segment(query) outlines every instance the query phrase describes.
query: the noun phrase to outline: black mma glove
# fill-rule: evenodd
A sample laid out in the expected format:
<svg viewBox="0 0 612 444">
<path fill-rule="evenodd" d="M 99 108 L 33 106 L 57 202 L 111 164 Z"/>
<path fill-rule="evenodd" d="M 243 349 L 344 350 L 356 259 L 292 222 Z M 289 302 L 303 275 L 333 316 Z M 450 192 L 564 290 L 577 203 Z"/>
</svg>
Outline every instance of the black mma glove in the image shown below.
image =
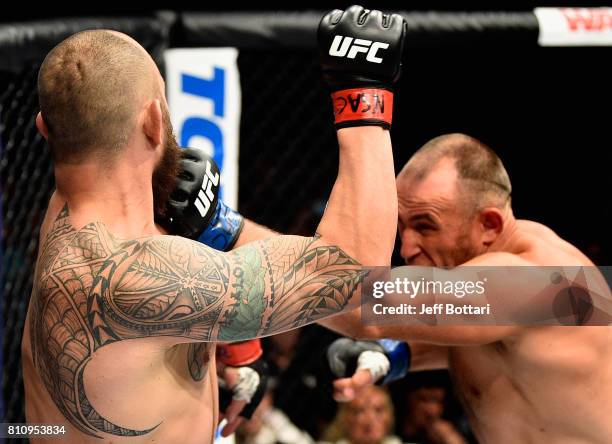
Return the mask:
<svg viewBox="0 0 612 444">
<path fill-rule="evenodd" d="M 180 163 L 180 170 L 175 189 L 172 193 L 166 207 L 166 216 L 156 216 L 156 222 L 163 226 L 170 234 L 181 236 L 196 240 L 204 244 L 221 251 L 230 251 L 239 236 L 244 224 L 244 219 L 240 214 L 229 207 L 218 197 L 220 186 L 220 171 L 213 159 L 202 149 L 196 148 L 185 148 Z"/>
<path fill-rule="evenodd" d="M 387 339 L 382 339 L 375 341 L 361 341 L 348 338 L 339 338 L 328 347 L 327 354 L 329 367 L 333 374 L 339 378 L 351 377 L 358 370 L 365 369 L 371 371 L 372 381 L 381 384 L 386 384 L 401 378 L 406 375 L 410 367 L 411 357 L 410 348 L 406 342 Z"/>
<path fill-rule="evenodd" d="M 318 27 L 318 43 L 322 70 L 324 79 L 332 91 L 336 129 L 353 126 L 376 125 L 389 129 L 392 121 L 393 98 L 392 85 L 399 79 L 401 72 L 401 61 L 406 31 L 405 20 L 398 14 L 384 14 L 377 10 L 367 10 L 360 6 L 351 6 L 346 11 L 336 10 L 330 12 L 323 17 Z"/>
</svg>

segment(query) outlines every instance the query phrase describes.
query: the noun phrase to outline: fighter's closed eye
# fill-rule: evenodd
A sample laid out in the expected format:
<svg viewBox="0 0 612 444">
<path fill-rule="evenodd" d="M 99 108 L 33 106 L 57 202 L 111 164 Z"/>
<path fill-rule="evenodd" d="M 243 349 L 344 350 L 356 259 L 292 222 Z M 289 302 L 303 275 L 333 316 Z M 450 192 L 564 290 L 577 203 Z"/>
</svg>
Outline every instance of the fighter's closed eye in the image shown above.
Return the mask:
<svg viewBox="0 0 612 444">
<path fill-rule="evenodd" d="M 437 230 L 438 226 L 435 219 L 428 213 L 421 213 L 411 216 L 409 222 L 411 227 L 416 231 L 421 233 L 423 232 Z"/>
<path fill-rule="evenodd" d="M 422 222 L 418 222 L 414 224 L 413 223 L 413 227 L 416 231 L 420 232 L 431 231 L 437 229 L 434 225 L 427 223 Z"/>
</svg>

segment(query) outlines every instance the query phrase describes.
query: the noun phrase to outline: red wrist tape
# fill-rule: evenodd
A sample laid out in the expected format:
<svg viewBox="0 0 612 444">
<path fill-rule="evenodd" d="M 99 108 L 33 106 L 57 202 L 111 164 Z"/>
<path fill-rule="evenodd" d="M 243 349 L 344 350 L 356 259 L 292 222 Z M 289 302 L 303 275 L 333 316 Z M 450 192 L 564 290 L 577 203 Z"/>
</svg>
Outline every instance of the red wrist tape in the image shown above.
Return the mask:
<svg viewBox="0 0 612 444">
<path fill-rule="evenodd" d="M 229 366 L 242 366 L 250 364 L 258 359 L 263 353 L 260 338 L 247 341 L 218 345 L 217 350 L 217 357 L 219 361 Z"/>
<path fill-rule="evenodd" d="M 334 92 L 332 95 L 336 127 L 342 127 L 366 125 L 379 125 L 389 129 L 392 122 L 393 100 L 393 93 L 387 89 L 365 88 L 353 88 Z"/>
</svg>

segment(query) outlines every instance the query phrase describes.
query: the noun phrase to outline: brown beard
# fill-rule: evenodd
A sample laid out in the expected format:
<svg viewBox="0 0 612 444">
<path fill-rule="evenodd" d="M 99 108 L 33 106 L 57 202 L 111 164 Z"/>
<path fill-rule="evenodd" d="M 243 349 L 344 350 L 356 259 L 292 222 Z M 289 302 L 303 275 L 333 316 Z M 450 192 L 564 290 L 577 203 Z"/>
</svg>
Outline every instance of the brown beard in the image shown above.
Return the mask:
<svg viewBox="0 0 612 444">
<path fill-rule="evenodd" d="M 472 244 L 469 231 L 469 226 L 467 223 L 463 228 L 463 232 L 459 235 L 456 241 L 456 248 L 453 253 L 453 267 L 460 265 L 472 259 L 480 254 L 477 249 Z"/>
<path fill-rule="evenodd" d="M 179 146 L 173 133 L 173 130 L 168 110 L 164 107 L 162 110 L 162 123 L 164 127 L 165 135 L 165 139 L 163 156 L 156 168 L 154 172 L 152 182 L 155 214 L 161 216 L 165 216 L 167 202 L 172 192 L 175 188 L 179 171 L 179 163 L 182 156 L 182 150 Z"/>
</svg>

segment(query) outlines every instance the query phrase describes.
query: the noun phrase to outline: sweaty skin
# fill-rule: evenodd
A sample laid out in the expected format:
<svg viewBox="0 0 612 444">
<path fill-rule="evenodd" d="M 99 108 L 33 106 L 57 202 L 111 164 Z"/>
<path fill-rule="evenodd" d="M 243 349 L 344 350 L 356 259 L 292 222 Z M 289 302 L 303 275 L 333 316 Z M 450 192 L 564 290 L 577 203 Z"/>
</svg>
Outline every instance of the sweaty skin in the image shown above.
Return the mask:
<svg viewBox="0 0 612 444">
<path fill-rule="evenodd" d="M 153 86 L 144 89 L 126 145 L 101 161 L 93 154 L 68 162 L 55 162 L 56 187 L 41 227 L 38 258 L 22 344 L 22 352 L 27 422 L 64 425 L 67 431 L 61 442 L 76 443 L 212 443 L 218 418 L 217 383 L 214 342 L 250 339 L 289 330 L 336 313 L 357 303 L 363 272 L 361 264 L 388 264 L 393 245 L 397 216 L 390 133 L 378 127 L 347 128 L 338 131 L 340 165 L 329 203 L 315 236 L 307 237 L 274 235 L 224 253 L 184 238 L 166 235 L 154 223 L 154 176 L 168 148 L 168 127 L 164 127 L 163 109 L 167 107 L 161 75 L 147 53 Z M 78 61 L 87 51 L 72 52 L 81 73 L 99 60 Z M 50 136 L 43 112 L 37 116 L 37 126 L 44 137 Z M 376 200 L 377 195 L 393 195 L 389 202 Z M 372 206 L 380 217 L 370 222 Z M 33 437 L 31 443 L 56 441 Z M 254 225 L 244 233 L 259 233 Z M 121 38 L 138 44 L 122 34 Z"/>
<path fill-rule="evenodd" d="M 472 428 L 480 443 L 504 444 L 525 443 L 602 443 L 609 443 L 612 437 L 612 425 L 608 413 L 612 408 L 612 328 L 600 327 L 390 326 L 368 327 L 361 325 L 359 310 L 320 322 L 345 335 L 363 339 L 394 338 L 410 342 L 413 353 L 412 371 L 448 367 L 457 394 L 465 407 Z M 499 220 L 503 222 L 494 240 L 484 247 L 476 241 L 473 232 L 459 241 L 453 230 L 460 224 L 454 190 L 456 171 L 443 161 L 425 180 L 418 181 L 398 175 L 399 231 L 402 242 L 402 255 L 408 265 L 456 265 L 501 266 L 530 265 L 555 266 L 593 266 L 592 262 L 576 248 L 539 223 L 514 219 L 510 209 L 498 211 Z M 363 386 L 371 383 L 369 372 L 365 370 L 356 373 L 353 377 L 336 381 L 336 397 L 347 399 Z M 459 252 L 468 256 L 458 263 L 454 259 Z M 466 248 L 457 248 L 463 242 Z"/>
<path fill-rule="evenodd" d="M 185 430 L 197 430 L 199 436 L 212 436 L 217 412 L 217 387 L 215 371 L 209 371 L 209 364 L 214 361 L 214 343 L 184 342 L 241 339 L 296 327 L 327 311 L 331 313 L 345 305 L 347 296 L 354 292 L 360 278 L 359 266 L 339 250 L 327 247 L 317 238 L 278 237 L 246 246 L 226 256 L 190 240 L 171 236 L 153 236 L 123 242 L 112 235 L 103 223 L 95 222 L 78 229 L 71 223 L 69 209 L 65 204 L 49 229 L 46 221 L 41 235 L 45 240 L 42 245 L 23 345 L 29 421 L 61 425 L 70 419 L 69 429 L 76 428 L 87 435 L 99 436 L 104 432 L 120 436 L 140 437 L 146 441 L 163 437 L 165 442 L 186 442 Z M 262 297 L 270 286 L 275 303 Z M 300 300 L 289 296 L 295 292 L 303 292 Z M 344 285 L 332 274 L 344 275 Z M 56 213 L 53 199 L 48 215 Z M 80 442 L 90 439 L 79 435 Z"/>
<path fill-rule="evenodd" d="M 555 443 L 607 443 L 612 435 L 612 424 L 605 413 L 612 407 L 612 330 L 606 327 L 444 327 L 437 332 L 396 328 L 379 330 L 376 335 L 391 335 L 407 341 L 420 340 L 435 344 L 445 345 L 465 341 L 469 346 L 453 346 L 431 351 L 430 359 L 415 360 L 416 369 L 445 363 L 439 353 L 447 352 L 446 364 L 454 383 L 455 391 L 465 407 L 475 434 L 481 443 L 512 443 L 516 442 Z M 582 253 L 561 239 L 545 226 L 530 221 L 516 221 L 515 246 L 505 250 L 532 264 L 543 265 L 593 265 Z M 421 353 L 427 354 L 428 344 L 415 344 L 425 349 Z M 483 258 L 481 265 L 488 263 Z"/>
</svg>

